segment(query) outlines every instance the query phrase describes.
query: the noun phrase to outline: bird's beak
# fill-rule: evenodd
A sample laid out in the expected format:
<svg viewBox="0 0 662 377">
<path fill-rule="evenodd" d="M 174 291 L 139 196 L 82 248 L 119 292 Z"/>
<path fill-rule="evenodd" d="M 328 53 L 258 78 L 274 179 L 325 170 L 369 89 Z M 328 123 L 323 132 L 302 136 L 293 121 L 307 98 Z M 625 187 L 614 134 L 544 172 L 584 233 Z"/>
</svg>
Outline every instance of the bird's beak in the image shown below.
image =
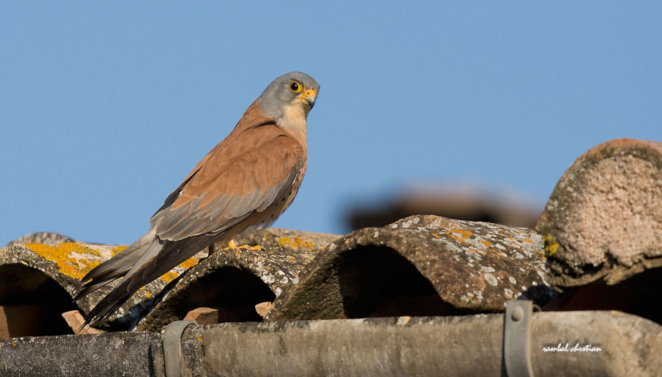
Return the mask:
<svg viewBox="0 0 662 377">
<path fill-rule="evenodd" d="M 317 95 L 317 91 L 313 89 L 306 89 L 301 96 L 301 101 L 305 104 L 309 105 L 312 108 L 314 105 Z"/>
</svg>

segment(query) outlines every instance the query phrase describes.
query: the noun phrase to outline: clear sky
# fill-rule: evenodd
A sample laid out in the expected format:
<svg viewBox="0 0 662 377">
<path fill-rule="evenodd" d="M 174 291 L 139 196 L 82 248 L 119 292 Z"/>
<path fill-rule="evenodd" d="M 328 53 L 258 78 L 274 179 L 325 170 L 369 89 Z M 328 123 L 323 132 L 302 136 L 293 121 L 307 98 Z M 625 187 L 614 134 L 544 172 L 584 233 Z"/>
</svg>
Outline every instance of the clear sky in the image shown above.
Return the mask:
<svg viewBox="0 0 662 377">
<path fill-rule="evenodd" d="M 148 230 L 150 216 L 204 155 L 230 132 L 245 109 L 275 77 L 294 70 L 307 72 L 321 84 L 320 96 L 308 120 L 309 167 L 297 200 L 274 226 L 303 230 L 344 233 L 343 215 L 354 205 L 384 197 L 412 184 L 479 180 L 488 187 L 507 187 L 535 198 L 541 209 L 560 176 L 583 151 L 612 138 L 629 137 L 662 141 L 662 1 L 432 1 L 428 2 L 356 1 L 229 1 L 0 1 L 0 245 L 34 231 L 54 231 L 84 241 L 129 244 Z"/>
</svg>

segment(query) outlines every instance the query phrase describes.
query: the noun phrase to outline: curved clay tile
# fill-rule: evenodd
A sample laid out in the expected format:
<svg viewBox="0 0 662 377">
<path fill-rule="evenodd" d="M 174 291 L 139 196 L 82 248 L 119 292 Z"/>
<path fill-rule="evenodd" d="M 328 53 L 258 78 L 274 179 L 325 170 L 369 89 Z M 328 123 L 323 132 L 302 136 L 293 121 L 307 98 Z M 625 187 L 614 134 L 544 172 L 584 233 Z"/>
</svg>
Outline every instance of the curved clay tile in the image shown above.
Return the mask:
<svg viewBox="0 0 662 377">
<path fill-rule="evenodd" d="M 6 246 L 10 246 L 18 244 L 35 243 L 39 243 L 52 246 L 55 246 L 61 243 L 68 243 L 75 242 L 75 240 L 71 238 L 57 233 L 51 232 L 37 232 L 23 236 L 14 240 L 10 241 Z"/>
<path fill-rule="evenodd" d="M 542 305 L 554 297 L 553 291 L 544 279 L 543 239 L 531 229 L 510 227 L 488 223 L 453 220 L 441 217 L 420 215 L 406 218 L 383 228 L 367 228 L 356 231 L 328 245 L 300 278 L 300 283 L 290 287 L 274 302 L 274 308 L 268 315 L 267 320 L 324 319 L 406 315 L 446 315 L 473 312 L 494 312 L 503 310 L 505 302 L 523 295 Z"/>
<path fill-rule="evenodd" d="M 609 285 L 618 283 L 645 270 L 662 266 L 662 143 L 631 139 L 616 139 L 596 146 L 578 158 L 559 180 L 536 227 L 545 239 L 547 252 L 550 257 L 550 281 L 559 286 L 577 286 L 590 283 L 602 278 Z"/>
<path fill-rule="evenodd" d="M 137 327 L 138 331 L 158 331 L 173 320 L 184 319 L 189 311 L 198 310 L 191 315 L 204 315 L 210 318 L 203 321 L 211 323 L 246 321 L 262 321 L 261 317 L 255 306 L 260 304 L 268 310 L 269 304 L 285 290 L 299 281 L 299 275 L 326 245 L 341 236 L 335 235 L 295 231 L 280 229 L 269 229 L 265 231 L 234 240 L 237 245 L 243 245 L 236 248 L 229 248 L 224 245 L 217 245 L 217 251 L 194 267 L 183 276 L 176 285 Z"/>
<path fill-rule="evenodd" d="M 75 242 L 71 243 L 61 243 L 55 246 L 36 243 L 18 244 L 0 249 L 0 305 L 16 305 L 16 298 L 22 298 L 22 305 L 44 306 L 48 305 L 57 307 L 62 312 L 77 309 L 87 312 L 111 289 L 112 283 L 102 288 L 76 303 L 72 303 L 72 298 L 82 277 L 92 268 L 124 249 L 125 246 L 98 245 Z M 144 315 L 151 310 L 162 291 L 184 271 L 186 267 L 197 263 L 197 258 L 192 258 L 143 288 L 115 313 L 105 328 L 113 330 L 127 330 L 133 328 Z M 60 316 L 59 321 L 64 321 Z"/>
</svg>

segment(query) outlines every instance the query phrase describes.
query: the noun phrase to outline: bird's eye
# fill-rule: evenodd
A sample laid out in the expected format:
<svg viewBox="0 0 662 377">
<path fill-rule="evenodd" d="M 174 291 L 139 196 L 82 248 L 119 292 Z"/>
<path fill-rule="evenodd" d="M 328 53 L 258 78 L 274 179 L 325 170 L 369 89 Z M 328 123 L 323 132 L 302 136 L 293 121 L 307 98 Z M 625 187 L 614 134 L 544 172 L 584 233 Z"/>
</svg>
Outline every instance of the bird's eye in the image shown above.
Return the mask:
<svg viewBox="0 0 662 377">
<path fill-rule="evenodd" d="M 295 93 L 300 93 L 302 90 L 302 85 L 296 81 L 291 81 L 289 85 L 290 90 Z"/>
</svg>

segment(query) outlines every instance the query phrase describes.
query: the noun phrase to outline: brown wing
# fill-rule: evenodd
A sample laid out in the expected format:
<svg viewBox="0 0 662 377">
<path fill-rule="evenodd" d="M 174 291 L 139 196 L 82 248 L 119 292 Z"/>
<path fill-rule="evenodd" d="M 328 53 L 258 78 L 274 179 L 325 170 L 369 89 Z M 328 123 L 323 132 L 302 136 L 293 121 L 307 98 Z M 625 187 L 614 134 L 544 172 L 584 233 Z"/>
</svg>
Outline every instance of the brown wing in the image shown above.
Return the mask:
<svg viewBox="0 0 662 377">
<path fill-rule="evenodd" d="M 220 153 L 229 154 L 227 152 L 236 153 L 240 151 L 236 148 L 232 148 L 232 140 L 236 139 L 239 134 L 248 129 L 259 127 L 263 125 L 274 124 L 275 120 L 273 118 L 265 116 L 260 110 L 258 102 L 256 100 L 245 112 L 234 129 L 231 134 L 218 144 L 200 161 L 183 181 L 178 188 L 173 191 L 166 199 L 163 205 L 152 217 L 150 221 L 153 228 L 155 224 L 155 218 L 161 211 L 170 207 L 179 196 L 181 192 L 198 172 L 207 162 L 212 156 L 216 156 Z M 218 152 L 222 150 L 225 152 Z"/>
<path fill-rule="evenodd" d="M 306 159 L 304 147 L 275 125 L 267 124 L 245 130 L 230 139 L 230 136 L 211 154 L 204 164 L 187 179 L 170 205 L 161 209 L 153 217 L 151 221 L 159 238 L 165 241 L 176 241 L 195 236 L 220 233 L 235 224 L 235 220 L 257 212 L 263 211 L 275 203 L 276 199 L 287 194 Z"/>
</svg>

